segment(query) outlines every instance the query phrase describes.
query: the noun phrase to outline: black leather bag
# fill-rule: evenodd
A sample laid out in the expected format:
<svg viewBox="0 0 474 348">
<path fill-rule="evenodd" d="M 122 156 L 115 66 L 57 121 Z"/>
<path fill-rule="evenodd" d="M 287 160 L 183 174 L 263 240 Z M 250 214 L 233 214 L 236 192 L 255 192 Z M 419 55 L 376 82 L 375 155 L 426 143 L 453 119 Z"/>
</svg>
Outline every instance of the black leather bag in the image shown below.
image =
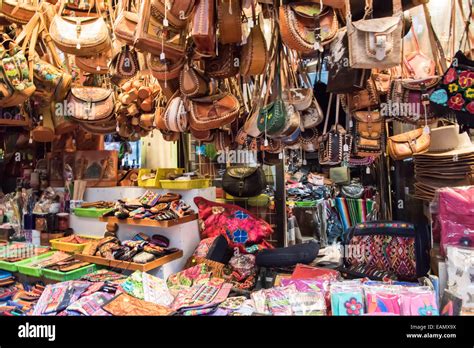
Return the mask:
<svg viewBox="0 0 474 348">
<path fill-rule="evenodd" d="M 264 171 L 261 167 L 236 166 L 227 168 L 223 178 L 222 186 L 225 192 L 235 197 L 253 197 L 262 193 L 267 184 Z"/>
</svg>

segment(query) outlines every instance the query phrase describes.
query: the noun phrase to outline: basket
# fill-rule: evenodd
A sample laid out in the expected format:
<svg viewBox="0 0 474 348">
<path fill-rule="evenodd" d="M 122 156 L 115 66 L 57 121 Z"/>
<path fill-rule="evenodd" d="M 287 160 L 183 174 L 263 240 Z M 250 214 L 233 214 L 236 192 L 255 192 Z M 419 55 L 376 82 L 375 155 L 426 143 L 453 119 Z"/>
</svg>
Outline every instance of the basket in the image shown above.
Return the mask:
<svg viewBox="0 0 474 348">
<path fill-rule="evenodd" d="M 45 278 L 59 281 L 63 281 L 76 280 L 89 273 L 95 272 L 97 270 L 97 266 L 95 264 L 91 264 L 72 271 L 67 272 L 63 272 L 54 270 L 44 269 L 42 273 Z"/>
<path fill-rule="evenodd" d="M 14 262 L 15 263 L 4 261 L 0 261 L 0 269 L 12 272 L 17 272 L 18 270 L 18 263 L 31 259 L 33 257 L 38 257 L 36 256 L 32 256 L 30 257 L 20 261 Z M 46 247 L 45 247 L 43 248 L 50 249 Z"/>
<path fill-rule="evenodd" d="M 102 215 L 114 209 L 115 208 L 75 208 L 73 211 L 75 215 L 79 217 L 96 218 L 102 217 Z"/>
<path fill-rule="evenodd" d="M 21 261 L 17 262 L 16 264 L 20 273 L 23 274 L 35 277 L 41 277 L 43 270 L 42 268 L 36 267 L 30 267 L 29 264 L 35 261 L 46 258 L 55 253 L 53 252 L 49 252 L 42 255 L 34 257 Z"/>
<path fill-rule="evenodd" d="M 183 168 L 157 168 L 155 177 L 145 180 L 141 179 L 143 175 L 149 174 L 154 170 L 150 169 L 140 169 L 138 177 L 138 187 L 155 188 L 162 188 L 160 181 L 166 179 L 169 174 L 179 175 L 185 172 Z"/>
<path fill-rule="evenodd" d="M 160 180 L 161 187 L 164 189 L 175 190 L 185 190 L 198 189 L 207 188 L 211 186 L 211 180 L 209 179 L 192 179 L 190 180 Z"/>
<path fill-rule="evenodd" d="M 54 239 L 50 241 L 51 245 L 52 248 L 58 250 L 71 253 L 82 253 L 83 250 L 87 244 L 88 243 L 80 243 L 82 244 L 74 243 L 70 243 L 62 241 L 65 237 L 62 238 Z M 79 235 L 79 237 L 92 240 L 97 240 L 102 239 L 102 237 L 92 236 L 87 236 Z"/>
</svg>

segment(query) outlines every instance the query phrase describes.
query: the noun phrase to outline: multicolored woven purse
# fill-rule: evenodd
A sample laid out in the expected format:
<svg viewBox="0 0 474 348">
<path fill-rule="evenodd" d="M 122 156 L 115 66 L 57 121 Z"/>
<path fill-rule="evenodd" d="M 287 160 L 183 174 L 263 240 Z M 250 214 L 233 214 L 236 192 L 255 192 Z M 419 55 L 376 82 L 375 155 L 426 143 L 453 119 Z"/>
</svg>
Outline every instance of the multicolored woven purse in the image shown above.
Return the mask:
<svg viewBox="0 0 474 348">
<path fill-rule="evenodd" d="M 373 222 L 359 224 L 349 230 L 345 243 L 345 266 L 342 272 L 359 276 L 366 276 L 372 279 L 378 279 L 389 278 L 407 281 L 414 281 L 418 278 L 425 275 L 429 269 L 429 250 L 430 246 L 429 231 L 421 228 L 417 230 L 413 224 L 401 222 Z"/>
</svg>

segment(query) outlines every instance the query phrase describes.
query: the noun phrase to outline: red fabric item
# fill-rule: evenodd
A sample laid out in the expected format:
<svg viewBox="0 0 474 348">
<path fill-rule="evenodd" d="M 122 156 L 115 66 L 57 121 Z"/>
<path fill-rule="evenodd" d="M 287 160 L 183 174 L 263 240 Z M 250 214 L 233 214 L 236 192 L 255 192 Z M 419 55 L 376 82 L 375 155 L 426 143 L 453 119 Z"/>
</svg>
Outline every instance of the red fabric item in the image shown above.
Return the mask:
<svg viewBox="0 0 474 348">
<path fill-rule="evenodd" d="M 302 264 L 297 264 L 292 274 L 291 279 L 314 279 L 316 278 L 332 280 L 336 280 L 340 277 L 340 273 L 338 271 L 330 269 L 315 267 L 310 266 Z"/>
<path fill-rule="evenodd" d="M 221 235 L 225 236 L 229 244 L 233 248 L 237 246 L 242 253 L 248 253 L 245 248 L 257 244 L 260 248 L 270 248 L 271 246 L 266 240 L 274 231 L 267 222 L 254 216 L 248 211 L 238 206 L 229 204 L 222 204 L 210 201 L 200 197 L 195 197 L 194 201 L 198 208 L 200 231 L 202 239 Z"/>
</svg>

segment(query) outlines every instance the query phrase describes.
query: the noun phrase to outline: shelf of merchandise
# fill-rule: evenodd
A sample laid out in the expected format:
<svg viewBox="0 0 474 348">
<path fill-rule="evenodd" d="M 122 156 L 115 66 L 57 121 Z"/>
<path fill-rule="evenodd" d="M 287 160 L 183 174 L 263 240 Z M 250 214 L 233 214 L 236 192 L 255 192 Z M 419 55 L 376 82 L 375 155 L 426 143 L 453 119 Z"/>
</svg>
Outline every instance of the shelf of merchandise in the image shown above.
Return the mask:
<svg viewBox="0 0 474 348">
<path fill-rule="evenodd" d="M 76 259 L 83 261 L 114 268 L 118 268 L 132 271 L 139 270 L 143 272 L 146 272 L 157 268 L 172 261 L 179 259 L 183 256 L 183 252 L 184 251 L 180 250 L 176 252 L 159 258 L 150 262 L 143 264 L 118 260 L 112 260 L 97 256 L 93 256 L 78 254 L 75 255 Z"/>
<path fill-rule="evenodd" d="M 134 219 L 130 218 L 126 219 L 119 219 L 115 217 L 100 217 L 98 221 L 105 222 L 110 222 L 114 223 L 131 225 L 138 226 L 142 226 L 163 228 L 167 228 L 183 224 L 192 221 L 197 220 L 198 216 L 197 214 L 192 214 L 178 219 L 170 220 L 160 221 L 149 219 Z"/>
</svg>

